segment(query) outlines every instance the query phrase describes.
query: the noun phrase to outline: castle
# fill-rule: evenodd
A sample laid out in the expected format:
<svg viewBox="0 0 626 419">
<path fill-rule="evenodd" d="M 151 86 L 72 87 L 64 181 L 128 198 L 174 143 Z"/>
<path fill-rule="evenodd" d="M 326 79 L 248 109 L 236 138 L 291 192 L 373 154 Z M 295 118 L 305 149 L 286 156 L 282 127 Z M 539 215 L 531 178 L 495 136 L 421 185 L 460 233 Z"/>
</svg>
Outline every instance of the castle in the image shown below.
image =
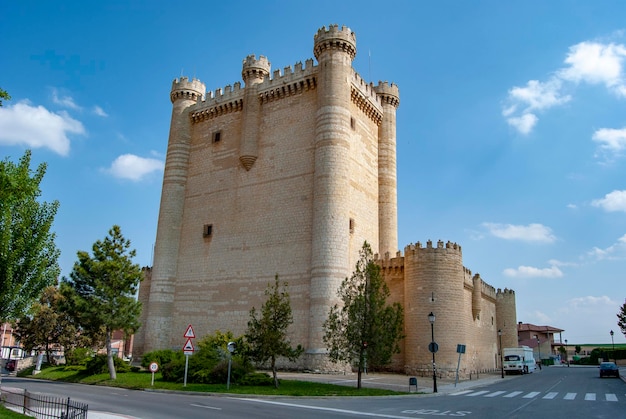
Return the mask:
<svg viewBox="0 0 626 419">
<path fill-rule="evenodd" d="M 392 294 L 389 301 L 402 303 L 405 313 L 405 336 L 402 353 L 394 357 L 392 369 L 412 373 L 433 368 L 428 345 L 431 339 L 430 311 L 436 314 L 437 367 L 442 371 L 457 369 L 457 344 L 467 345 L 462 365 L 468 372 L 498 367 L 498 329 L 503 347 L 517 346 L 515 296 L 512 290 L 497 291 L 463 266 L 461 247 L 455 243 L 411 244 L 398 252 L 396 153 L 396 110 L 400 103 L 398 86 L 385 82 L 367 84 L 351 66 L 356 54 L 356 36 L 349 28 L 333 25 L 317 30 L 313 49 L 317 64 L 312 59 L 272 72 L 267 57 L 248 56 L 243 62 L 241 82 L 207 93 L 203 82 L 182 77 L 173 82 L 170 97 L 173 105 L 153 265 L 147 271 L 138 296 L 143 305 L 142 326 L 135 337 L 135 355 L 162 348 L 182 349 L 186 327 L 191 323 L 197 336 L 229 330 L 238 335 L 246 331 L 250 308 L 263 305 L 265 290 L 276 274 L 288 283 L 294 322 L 291 341 L 307 349 L 297 367 L 329 369 L 322 327 L 331 306 L 338 302 L 337 291 L 342 280 L 352 275 L 363 242 L 370 242 Z"/>
</svg>

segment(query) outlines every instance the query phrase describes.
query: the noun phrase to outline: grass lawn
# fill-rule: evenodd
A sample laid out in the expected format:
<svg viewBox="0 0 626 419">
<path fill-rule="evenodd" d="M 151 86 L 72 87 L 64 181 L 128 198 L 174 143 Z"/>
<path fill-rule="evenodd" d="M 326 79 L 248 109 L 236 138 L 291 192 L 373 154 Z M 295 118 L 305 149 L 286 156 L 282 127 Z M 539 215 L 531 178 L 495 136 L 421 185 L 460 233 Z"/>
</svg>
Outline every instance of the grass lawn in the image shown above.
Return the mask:
<svg viewBox="0 0 626 419">
<path fill-rule="evenodd" d="M 186 387 L 181 383 L 163 382 L 160 372 L 155 374 L 154 385 L 151 387 L 151 372 L 139 372 L 117 373 L 117 380 L 109 380 L 109 373 L 90 376 L 85 375 L 83 371 L 72 369 L 66 370 L 63 366 L 43 368 L 39 374 L 34 376 L 20 375 L 32 378 L 60 381 L 134 389 L 154 389 L 197 392 L 241 394 L 300 396 L 379 396 L 405 394 L 407 393 L 380 389 L 363 388 L 359 390 L 355 387 L 351 387 L 320 383 L 290 380 L 280 380 L 280 386 L 278 390 L 271 386 L 242 386 L 231 384 L 230 389 L 226 389 L 226 384 L 202 384 L 188 383 Z"/>
<path fill-rule="evenodd" d="M 8 409 L 1 404 L 0 405 L 0 418 L 7 419 L 21 419 L 28 418 L 30 417 L 19 413 L 17 413 L 9 409 Z"/>
</svg>

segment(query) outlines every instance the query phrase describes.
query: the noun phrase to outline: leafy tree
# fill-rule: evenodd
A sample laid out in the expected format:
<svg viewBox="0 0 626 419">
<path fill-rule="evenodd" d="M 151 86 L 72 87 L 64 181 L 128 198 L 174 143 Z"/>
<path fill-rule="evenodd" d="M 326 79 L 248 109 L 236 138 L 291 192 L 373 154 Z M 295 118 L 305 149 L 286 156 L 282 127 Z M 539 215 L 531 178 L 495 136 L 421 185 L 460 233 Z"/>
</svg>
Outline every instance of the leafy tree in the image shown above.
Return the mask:
<svg viewBox="0 0 626 419">
<path fill-rule="evenodd" d="M 576 345 L 575 348 L 575 353 L 578 354 L 581 352 L 581 347 L 580 345 Z"/>
<path fill-rule="evenodd" d="M 93 257 L 84 251 L 77 252 L 78 260 L 74 265 L 68 281 L 64 277 L 62 291 L 70 303 L 71 313 L 86 334 L 93 336 L 104 331 L 108 368 L 111 380 L 116 380 L 116 373 L 111 345 L 113 331 L 121 330 L 130 335 L 138 329 L 141 304 L 134 298 L 143 275 L 140 266 L 131 262 L 136 252 L 130 249 L 130 241 L 124 238 L 118 225 L 114 225 L 109 231 L 108 236 L 102 241 L 98 240 L 92 247 Z"/>
<path fill-rule="evenodd" d="M 35 349 L 45 351 L 48 360 L 52 365 L 54 362 L 51 352 L 55 346 L 62 347 L 66 350 L 71 349 L 76 343 L 77 330 L 73 324 L 72 320 L 68 314 L 60 310 L 61 302 L 63 298 L 56 286 L 49 286 L 44 291 L 39 301 L 32 306 L 31 311 L 31 315 L 21 318 L 15 325 L 15 333 L 17 338 L 27 351 Z"/>
<path fill-rule="evenodd" d="M 10 100 L 11 98 L 9 94 L 4 90 L 0 88 L 0 108 L 3 105 L 2 100 Z"/>
<path fill-rule="evenodd" d="M 0 163 L 0 321 L 12 320 L 22 317 L 33 302 L 39 298 L 43 289 L 55 283 L 60 272 L 57 261 L 60 253 L 54 244 L 55 236 L 51 229 L 58 207 L 58 201 L 49 202 L 37 202 L 41 195 L 40 184 L 46 172 L 46 163 L 41 163 L 33 174 L 30 169 L 31 152 L 27 150 L 17 165 L 7 159 Z"/>
<path fill-rule="evenodd" d="M 626 300 L 625 303 L 621 306 L 617 315 L 618 319 L 618 326 L 619 326 L 622 333 L 626 336 Z"/>
<path fill-rule="evenodd" d="M 390 363 L 392 354 L 400 351 L 399 342 L 403 337 L 403 310 L 400 304 L 385 305 L 390 292 L 382 277 L 380 266 L 373 261 L 371 246 L 365 242 L 360 252 L 360 257 L 352 276 L 343 281 L 338 291 L 338 296 L 344 302 L 342 306 L 336 305 L 331 308 L 328 319 L 324 323 L 325 334 L 323 338 L 329 350 L 329 357 L 334 362 L 347 362 L 358 367 L 357 388 L 361 388 L 361 376 L 367 361 L 374 368 Z"/>
<path fill-rule="evenodd" d="M 282 282 L 282 289 L 276 274 L 274 285 L 269 284 L 265 291 L 266 301 L 261 308 L 260 314 L 258 319 L 255 307 L 251 308 L 247 331 L 245 336 L 250 348 L 250 356 L 256 361 L 263 364 L 269 361 L 273 375 L 274 387 L 279 388 L 276 369 L 276 361 L 278 357 L 285 357 L 294 362 L 303 352 L 302 346 L 292 347 L 287 335 L 287 329 L 293 323 L 293 319 L 289 295 L 286 290 L 287 282 Z"/>
</svg>

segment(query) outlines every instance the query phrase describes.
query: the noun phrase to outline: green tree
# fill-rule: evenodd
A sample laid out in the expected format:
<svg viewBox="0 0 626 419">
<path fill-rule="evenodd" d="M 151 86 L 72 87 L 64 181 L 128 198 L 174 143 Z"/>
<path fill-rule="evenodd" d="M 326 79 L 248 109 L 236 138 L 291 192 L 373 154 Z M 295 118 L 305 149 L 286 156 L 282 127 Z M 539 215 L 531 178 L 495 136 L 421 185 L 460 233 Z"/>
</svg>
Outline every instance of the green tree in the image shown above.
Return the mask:
<svg viewBox="0 0 626 419">
<path fill-rule="evenodd" d="M 282 287 L 276 274 L 274 285 L 269 284 L 265 291 L 266 300 L 262 307 L 258 319 L 255 307 L 251 308 L 247 331 L 245 336 L 249 346 L 250 355 L 252 359 L 262 364 L 270 361 L 275 388 L 279 387 L 276 368 L 276 361 L 278 357 L 285 357 L 294 362 L 303 352 L 302 346 L 292 347 L 287 335 L 287 329 L 293 323 L 293 319 L 289 295 L 287 291 L 287 283 L 283 282 Z"/>
<path fill-rule="evenodd" d="M 1 88 L 0 89 L 0 107 L 4 106 L 3 105 L 2 100 L 10 100 L 11 98 L 9 94 L 6 91 Z"/>
<path fill-rule="evenodd" d="M 575 348 L 575 353 L 578 354 L 581 352 L 581 347 L 580 345 L 576 345 Z"/>
<path fill-rule="evenodd" d="M 626 300 L 625 303 L 621 306 L 617 315 L 618 319 L 618 325 L 622 333 L 626 336 Z"/>
<path fill-rule="evenodd" d="M 382 277 L 380 266 L 374 262 L 371 248 L 366 241 L 360 252 L 360 257 L 352 276 L 343 281 L 338 291 L 338 297 L 343 301 L 343 306 L 335 305 L 330 310 L 328 319 L 324 323 L 325 334 L 323 338 L 328 349 L 330 359 L 334 362 L 347 362 L 357 367 L 358 371 L 357 388 L 361 388 L 361 376 L 367 362 L 372 367 L 379 367 L 390 363 L 392 354 L 400 351 L 399 342 L 403 337 L 403 310 L 400 304 L 387 305 L 386 300 L 390 294 L 387 286 Z"/>
<path fill-rule="evenodd" d="M 40 296 L 44 288 L 55 283 L 59 275 L 60 271 L 57 261 L 60 254 L 54 243 L 55 235 L 51 229 L 58 207 L 58 200 L 51 203 L 38 201 L 41 195 L 40 184 L 46 172 L 46 163 L 40 164 L 34 173 L 30 171 L 31 152 L 27 150 L 17 165 L 7 159 L 0 163 L 0 321 L 12 320 L 22 317 L 26 311 Z"/>
<path fill-rule="evenodd" d="M 93 257 L 84 251 L 77 252 L 78 260 L 74 265 L 69 280 L 63 279 L 62 293 L 67 297 L 72 315 L 85 333 L 92 335 L 104 332 L 110 378 L 115 381 L 116 374 L 111 345 L 113 331 L 121 330 L 130 335 L 138 329 L 141 304 L 135 297 L 142 274 L 140 266 L 131 262 L 136 252 L 130 249 L 130 241 L 124 238 L 118 225 L 114 225 L 109 231 L 108 236 L 102 241 L 98 240 L 92 247 Z"/>
<path fill-rule="evenodd" d="M 22 318 L 16 323 L 14 332 L 17 338 L 25 349 L 29 351 L 35 349 L 41 351 L 45 351 L 48 361 L 54 365 L 54 360 L 51 352 L 54 347 L 62 347 L 67 351 L 74 347 L 77 343 L 77 336 L 76 329 L 69 315 L 60 309 L 61 305 L 62 296 L 56 286 L 49 286 L 43 292 L 39 301 L 32 305 L 29 315 Z"/>
</svg>

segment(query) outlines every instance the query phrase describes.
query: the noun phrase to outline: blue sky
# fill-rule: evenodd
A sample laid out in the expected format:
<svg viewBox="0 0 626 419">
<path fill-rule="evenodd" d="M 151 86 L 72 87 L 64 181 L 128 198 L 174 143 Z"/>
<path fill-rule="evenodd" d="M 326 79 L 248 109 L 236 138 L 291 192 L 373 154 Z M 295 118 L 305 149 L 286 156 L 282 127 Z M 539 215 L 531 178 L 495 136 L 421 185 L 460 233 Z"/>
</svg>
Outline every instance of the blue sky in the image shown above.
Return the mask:
<svg viewBox="0 0 626 419">
<path fill-rule="evenodd" d="M 620 1 L 431 1 L 341 2 L 321 0 L 314 5 L 273 1 L 256 2 L 80 1 L 5 1 L 0 8 L 0 86 L 13 96 L 0 110 L 0 157 L 16 160 L 31 147 L 34 163 L 47 162 L 48 170 L 42 186 L 44 199 L 61 201 L 55 225 L 63 275 L 69 275 L 78 250 L 87 250 L 116 223 L 137 251 L 136 263 L 151 265 L 171 107 L 169 96 L 172 80 L 182 75 L 201 79 L 210 91 L 241 81 L 241 62 L 248 54 L 265 55 L 276 70 L 313 57 L 313 37 L 319 27 L 335 23 L 348 26 L 357 34 L 355 68 L 366 81 L 388 80 L 399 85 L 401 100 L 397 115 L 399 245 L 441 239 L 462 245 L 465 266 L 495 287 L 516 290 L 518 321 L 560 327 L 569 343 L 611 343 L 609 330 L 615 330 L 615 342 L 626 342 L 616 323 L 616 314 L 626 295 L 626 5 Z"/>
</svg>

